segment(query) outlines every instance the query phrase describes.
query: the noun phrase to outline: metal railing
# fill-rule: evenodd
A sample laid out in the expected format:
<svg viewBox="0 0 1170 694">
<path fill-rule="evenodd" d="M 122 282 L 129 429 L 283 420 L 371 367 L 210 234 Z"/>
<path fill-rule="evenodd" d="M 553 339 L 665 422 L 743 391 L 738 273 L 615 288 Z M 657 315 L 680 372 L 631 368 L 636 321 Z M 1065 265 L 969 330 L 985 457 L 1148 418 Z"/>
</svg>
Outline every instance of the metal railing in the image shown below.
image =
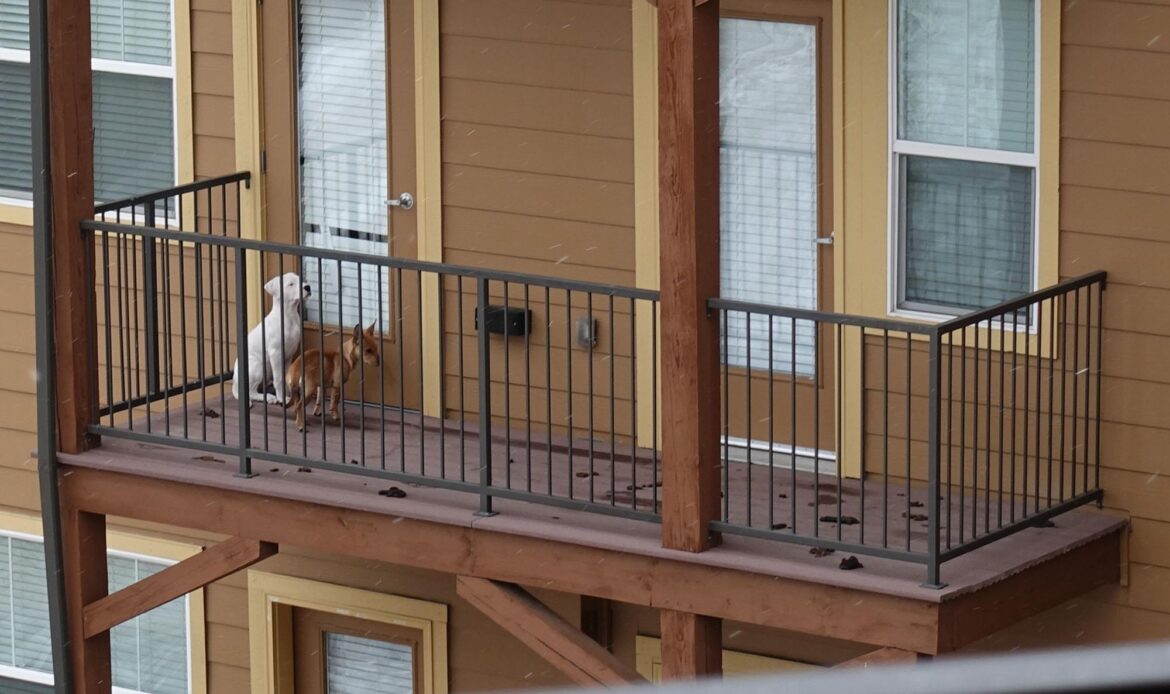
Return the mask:
<svg viewBox="0 0 1170 694">
<path fill-rule="evenodd" d="M 98 420 L 90 428 L 97 434 L 201 450 L 203 462 L 235 459 L 237 475 L 253 476 L 257 460 L 330 470 L 475 493 L 480 514 L 494 513 L 494 498 L 516 499 L 650 520 L 657 519 L 658 487 L 657 413 L 652 398 L 641 406 L 638 389 L 653 392 L 658 376 L 654 359 L 638 357 L 656 352 L 657 292 L 593 283 L 250 240 L 231 233 L 197 233 L 102 221 L 84 222 L 82 231 L 95 237 Z M 356 344 L 335 416 L 328 402 L 315 413 L 313 401 L 305 402 L 303 430 L 284 400 L 298 391 L 308 401 L 309 379 L 287 376 L 293 363 L 331 379 L 334 369 L 326 361 L 344 353 Z M 249 311 L 265 286 L 272 305 L 291 306 L 289 317 L 309 309 L 330 324 L 304 323 L 304 339 L 294 342 Z M 287 356 L 251 403 L 245 384 L 255 382 L 257 364 L 236 357 L 254 323 L 262 344 L 276 343 Z M 265 284 L 288 273 L 301 277 L 291 284 Z M 641 325 L 650 326 L 647 347 L 639 347 Z M 303 283 L 311 290 L 298 298 Z"/>
<path fill-rule="evenodd" d="M 723 344 L 723 507 L 714 530 L 807 545 L 820 552 L 842 550 L 926 564 L 928 585 L 940 586 L 940 563 L 1086 503 L 1099 501 L 1102 311 L 1106 274 L 1100 271 L 935 325 L 713 299 L 708 306 L 721 320 Z M 861 453 L 851 460 L 836 460 L 844 430 L 856 433 Z M 847 378 L 857 403 L 852 412 L 843 411 Z"/>
<path fill-rule="evenodd" d="M 240 185 L 248 186 L 248 174 L 234 174 L 101 207 L 98 220 L 82 224 L 95 246 L 95 433 L 199 450 L 204 461 L 237 460 L 237 474 L 254 475 L 254 460 L 324 469 L 467 492 L 478 496 L 478 513 L 494 513 L 494 498 L 522 500 L 656 521 L 660 502 L 657 291 L 246 239 L 239 234 Z M 1105 274 L 1095 273 L 936 325 L 715 299 L 707 304 L 722 329 L 722 504 L 714 531 L 807 545 L 815 552 L 856 552 L 926 565 L 929 585 L 940 585 L 940 563 L 1085 503 L 1099 501 L 1102 309 Z M 312 390 L 303 376 L 287 377 L 293 363 L 333 379 L 328 355 L 345 353 L 350 339 L 359 346 L 347 368 L 335 422 L 330 407 L 305 402 L 303 430 L 285 406 L 290 393 Z M 312 288 L 288 314 L 308 317 L 302 339 L 293 341 L 251 312 L 297 299 L 303 283 Z M 262 363 L 234 362 L 251 329 L 286 356 L 256 381 Z M 231 397 L 232 384 L 262 383 L 255 402 Z M 287 273 L 300 276 L 292 285 L 266 283 Z M 838 459 L 850 435 L 849 458 Z"/>
</svg>

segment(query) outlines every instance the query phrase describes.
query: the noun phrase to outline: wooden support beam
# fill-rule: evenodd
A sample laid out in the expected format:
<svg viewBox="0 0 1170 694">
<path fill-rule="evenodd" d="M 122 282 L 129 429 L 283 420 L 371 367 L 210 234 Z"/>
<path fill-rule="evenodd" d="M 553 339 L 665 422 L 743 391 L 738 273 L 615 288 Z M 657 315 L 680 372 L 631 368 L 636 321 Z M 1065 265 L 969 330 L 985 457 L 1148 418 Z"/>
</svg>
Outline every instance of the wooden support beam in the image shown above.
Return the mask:
<svg viewBox="0 0 1170 694">
<path fill-rule="evenodd" d="M 86 432 L 93 414 L 96 361 L 92 333 L 94 306 L 94 259 L 92 238 L 88 242 L 80 232 L 80 221 L 93 218 L 94 190 L 90 2 L 49 1 L 47 5 L 49 109 L 49 131 L 52 146 L 49 154 L 52 243 L 54 282 L 54 342 L 56 349 L 56 406 L 59 446 L 63 452 L 78 452 L 96 445 L 97 439 Z"/>
<path fill-rule="evenodd" d="M 864 586 L 831 585 L 804 578 L 779 575 L 728 561 L 725 554 L 694 555 L 657 548 L 651 543 L 631 542 L 628 547 L 596 546 L 573 539 L 537 537 L 476 523 L 475 527 L 396 514 L 361 497 L 338 495 L 306 484 L 289 499 L 290 486 L 264 476 L 242 483 L 219 470 L 202 472 L 143 458 L 143 474 L 85 467 L 74 461 L 94 458 L 102 467 L 112 464 L 104 454 L 87 453 L 82 456 L 63 456 L 60 487 L 62 503 L 94 512 L 231 536 L 249 537 L 342 556 L 527 585 L 538 585 L 550 590 L 684 612 L 700 612 L 728 620 L 927 654 L 951 652 L 1076 595 L 1117 580 L 1120 525 L 1081 545 L 1019 570 L 990 585 L 955 595 L 952 589 L 899 595 Z M 539 562 L 516 561 L 517 556 L 541 557 Z M 155 477 L 173 471 L 178 480 Z"/>
<path fill-rule="evenodd" d="M 65 574 L 66 610 L 68 625 L 69 651 L 73 666 L 73 694 L 93 694 L 110 692 L 112 685 L 110 640 L 108 631 L 87 637 L 83 622 L 83 607 L 106 596 L 108 588 L 105 516 L 82 511 L 67 504 L 62 510 L 62 532 L 63 570 Z"/>
<path fill-rule="evenodd" d="M 867 667 L 876 665 L 899 664 L 910 664 L 918 662 L 921 656 L 916 652 L 890 647 L 885 647 L 874 650 L 836 665 L 835 668 Z"/>
<path fill-rule="evenodd" d="M 117 625 L 276 554 L 277 544 L 236 537 L 222 542 L 119 591 L 86 605 L 84 611 L 84 635 L 89 638 L 108 631 Z"/>
<path fill-rule="evenodd" d="M 644 680 L 636 671 L 551 610 L 519 586 L 467 576 L 458 576 L 456 593 L 542 657 L 576 684 L 587 686 L 620 686 Z"/>
<path fill-rule="evenodd" d="M 664 680 L 687 680 L 722 675 L 722 621 L 718 618 L 665 609 L 660 612 L 662 675 Z"/>
<path fill-rule="evenodd" d="M 663 542 L 666 547 L 695 552 L 703 551 L 719 541 L 709 529 L 709 522 L 717 518 L 720 494 L 719 468 L 719 328 L 717 318 L 707 310 L 706 302 L 719 294 L 719 158 L 718 125 L 719 1 L 712 0 L 696 7 L 691 0 L 660 0 L 658 13 L 659 89 L 660 262 L 660 290 L 662 319 L 661 370 L 671 377 L 662 379 Z"/>
</svg>

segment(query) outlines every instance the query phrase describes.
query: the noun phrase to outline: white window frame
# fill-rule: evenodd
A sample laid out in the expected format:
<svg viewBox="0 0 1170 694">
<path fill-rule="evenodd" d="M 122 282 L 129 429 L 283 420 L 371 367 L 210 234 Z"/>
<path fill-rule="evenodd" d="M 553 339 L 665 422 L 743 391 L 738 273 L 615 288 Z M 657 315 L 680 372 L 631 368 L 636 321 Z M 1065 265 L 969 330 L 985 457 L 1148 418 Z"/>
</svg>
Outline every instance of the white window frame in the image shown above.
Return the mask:
<svg viewBox="0 0 1170 694">
<path fill-rule="evenodd" d="M 195 662 L 193 647 L 195 638 L 192 628 L 192 612 L 190 594 L 183 596 L 185 613 L 187 642 L 187 692 L 194 692 L 194 668 L 202 665 Z M 52 673 L 44 673 L 39 671 L 0 664 L 0 676 L 8 679 L 50 686 L 54 685 L 54 677 Z M 107 555 L 148 562 L 166 567 L 178 563 L 176 560 L 107 548 Z M 21 540 L 43 544 L 44 540 L 41 536 L 0 528 L 0 537 Z M 113 694 L 150 694 L 137 690 L 116 687 L 112 687 Z"/>
<path fill-rule="evenodd" d="M 91 58 L 91 69 L 95 72 L 100 72 L 170 79 L 172 87 L 172 139 L 173 167 L 172 184 L 177 185 L 179 173 L 179 103 L 177 65 L 177 32 L 175 12 L 175 1 L 168 2 L 170 14 L 169 20 L 171 53 L 169 66 L 107 59 Z M 31 51 L 7 48 L 0 48 L 0 62 L 16 63 L 29 65 L 31 61 Z M 33 202 L 30 196 L 26 198 L 7 195 L 10 191 L 0 189 L 0 205 L 18 207 L 32 208 Z"/>
<path fill-rule="evenodd" d="M 903 140 L 898 137 L 898 103 L 899 73 L 898 50 L 898 12 L 900 0 L 889 0 L 888 93 L 888 169 L 887 312 L 891 316 L 934 322 L 946 321 L 970 311 L 943 306 L 903 305 L 905 253 L 905 239 L 902 191 L 905 186 L 901 161 L 903 156 L 918 156 L 1023 167 L 1032 169 L 1032 214 L 1031 279 L 1028 290 L 1037 290 L 1040 271 L 1040 181 L 1042 173 L 1040 165 L 1041 134 L 1042 0 L 1033 0 L 1034 26 L 1033 145 L 1031 153 L 1016 152 Z M 1020 331 L 1029 330 L 1021 325 Z"/>
</svg>

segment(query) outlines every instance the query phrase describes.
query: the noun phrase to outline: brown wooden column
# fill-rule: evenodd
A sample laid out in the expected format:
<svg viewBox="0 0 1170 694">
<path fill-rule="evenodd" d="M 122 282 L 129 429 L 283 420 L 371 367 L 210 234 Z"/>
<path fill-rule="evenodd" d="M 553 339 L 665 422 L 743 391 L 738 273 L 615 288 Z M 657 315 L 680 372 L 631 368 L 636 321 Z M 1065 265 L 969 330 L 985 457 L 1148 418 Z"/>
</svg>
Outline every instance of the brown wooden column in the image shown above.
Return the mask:
<svg viewBox="0 0 1170 694">
<path fill-rule="evenodd" d="M 717 321 L 706 309 L 707 300 L 718 295 L 719 204 L 718 121 L 718 0 L 710 0 L 696 8 L 691 0 L 660 0 L 658 8 L 661 260 L 662 368 L 663 545 L 689 551 L 702 551 L 718 541 L 708 530 L 708 522 L 717 517 L 719 497 L 719 366 Z"/>
<path fill-rule="evenodd" d="M 73 666 L 73 694 L 90 694 L 110 692 L 112 687 L 110 640 L 107 630 L 86 639 L 84 625 L 84 607 L 108 595 L 105 515 L 80 511 L 66 504 L 62 510 L 62 542 L 68 628 L 69 651 Z"/>
<path fill-rule="evenodd" d="M 719 292 L 719 151 L 718 116 L 719 0 L 658 0 L 660 234 L 662 341 L 663 546 L 693 552 L 705 551 L 720 540 L 708 527 L 718 516 L 720 493 L 718 441 L 720 416 L 719 327 L 716 318 L 706 310 L 706 302 Z M 663 677 L 673 679 L 689 679 L 721 673 L 721 619 L 683 612 L 661 611 Z"/>
<path fill-rule="evenodd" d="M 662 676 L 664 680 L 694 679 L 702 677 L 719 676 L 722 672 L 722 624 L 720 619 L 701 615 L 664 609 L 660 613 Z"/>
<path fill-rule="evenodd" d="M 53 233 L 54 305 L 54 339 L 56 355 L 56 408 L 60 450 L 77 453 L 93 446 L 97 441 L 86 434 L 93 403 L 91 335 L 94 260 L 92 242 L 85 242 L 80 232 L 80 221 L 93 218 L 94 196 L 92 85 L 90 34 L 90 2 L 83 0 L 47 0 L 49 106 L 51 226 Z"/>
</svg>

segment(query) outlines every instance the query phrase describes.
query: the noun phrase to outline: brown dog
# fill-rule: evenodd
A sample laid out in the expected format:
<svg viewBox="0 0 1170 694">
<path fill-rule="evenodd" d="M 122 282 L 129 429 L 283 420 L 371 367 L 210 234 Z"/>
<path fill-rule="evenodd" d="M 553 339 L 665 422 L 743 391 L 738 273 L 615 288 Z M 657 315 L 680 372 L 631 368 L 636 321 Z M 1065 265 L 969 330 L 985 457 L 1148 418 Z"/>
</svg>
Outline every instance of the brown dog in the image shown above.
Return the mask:
<svg viewBox="0 0 1170 694">
<path fill-rule="evenodd" d="M 290 398 L 285 408 L 296 408 L 296 423 L 298 431 L 304 431 L 304 413 L 305 403 L 315 396 L 316 404 L 313 416 L 320 416 L 325 392 L 328 388 L 330 399 L 329 408 L 331 419 L 336 422 L 340 419 L 339 408 L 341 389 L 360 360 L 372 367 L 378 367 L 380 363 L 378 342 L 374 339 L 374 324 L 363 332 L 360 325 L 355 325 L 351 336 L 344 341 L 340 355 L 335 349 L 309 350 L 295 359 L 287 371 L 286 381 Z M 329 380 L 321 379 L 322 367 Z"/>
</svg>

